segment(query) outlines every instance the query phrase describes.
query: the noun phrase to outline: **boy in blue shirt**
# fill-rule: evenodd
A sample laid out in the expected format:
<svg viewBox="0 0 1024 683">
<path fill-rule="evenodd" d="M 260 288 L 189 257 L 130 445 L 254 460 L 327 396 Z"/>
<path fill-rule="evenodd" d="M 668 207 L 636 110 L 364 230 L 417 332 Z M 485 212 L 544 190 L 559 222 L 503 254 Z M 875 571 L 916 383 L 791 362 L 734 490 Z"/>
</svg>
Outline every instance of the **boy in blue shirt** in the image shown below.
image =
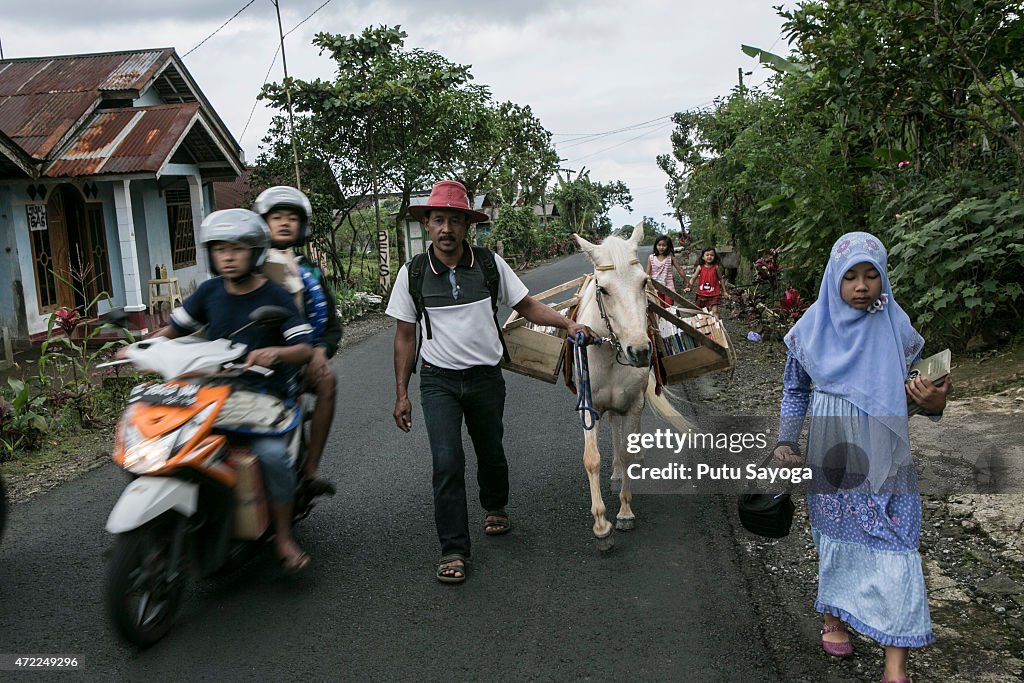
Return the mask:
<svg viewBox="0 0 1024 683">
<path fill-rule="evenodd" d="M 291 395 L 296 368 L 312 359 L 311 327 L 300 314 L 288 293 L 259 272 L 270 244 L 269 230 L 260 216 L 246 209 L 229 209 L 211 213 L 201 224 L 201 244 L 207 249 L 213 278 L 203 283 L 172 313 L 170 323 L 153 335 L 174 338 L 194 333 L 205 325 L 208 339 L 225 338 L 249 323 L 249 314 L 261 306 L 280 306 L 289 310 L 290 318 L 278 328 L 255 324 L 233 338 L 249 347 L 245 363 L 275 369 L 271 378 L 248 372 L 239 379 L 255 390 L 269 393 L 283 399 Z M 291 528 L 296 477 L 288 455 L 288 436 L 255 437 L 248 445 L 260 460 L 275 530 L 276 551 L 286 572 L 293 573 L 307 567 L 310 559 L 293 540 Z"/>
</svg>

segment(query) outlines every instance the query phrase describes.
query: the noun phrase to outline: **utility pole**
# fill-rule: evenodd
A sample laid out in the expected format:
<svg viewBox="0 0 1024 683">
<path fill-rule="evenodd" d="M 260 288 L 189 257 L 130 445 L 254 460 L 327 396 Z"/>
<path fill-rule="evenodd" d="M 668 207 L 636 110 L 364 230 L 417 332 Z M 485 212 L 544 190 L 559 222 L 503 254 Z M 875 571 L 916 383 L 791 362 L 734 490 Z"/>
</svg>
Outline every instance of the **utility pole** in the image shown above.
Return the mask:
<svg viewBox="0 0 1024 683">
<path fill-rule="evenodd" d="M 279 30 L 280 47 L 282 59 L 287 108 L 289 119 L 291 143 L 292 148 L 295 174 L 296 188 L 301 191 L 301 183 L 298 158 L 295 137 L 294 117 L 291 96 L 291 90 L 288 73 L 284 42 L 284 36 L 280 13 L 279 0 L 272 0 L 276 10 L 277 19 Z"/>
<path fill-rule="evenodd" d="M 739 91 L 742 95 L 744 88 L 743 79 L 744 75 L 752 75 L 752 71 L 743 72 L 742 67 L 738 67 L 738 77 Z"/>
</svg>

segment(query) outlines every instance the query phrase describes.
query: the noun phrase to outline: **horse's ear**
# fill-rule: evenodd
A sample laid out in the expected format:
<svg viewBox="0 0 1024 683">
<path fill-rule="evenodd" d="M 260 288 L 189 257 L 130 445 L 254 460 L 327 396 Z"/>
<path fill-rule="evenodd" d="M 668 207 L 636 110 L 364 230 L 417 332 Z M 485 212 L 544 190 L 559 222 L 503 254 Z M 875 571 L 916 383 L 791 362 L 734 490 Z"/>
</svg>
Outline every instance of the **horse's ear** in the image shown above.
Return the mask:
<svg viewBox="0 0 1024 683">
<path fill-rule="evenodd" d="M 630 240 L 633 244 L 634 248 L 638 246 L 641 242 L 644 234 L 644 225 L 641 220 L 635 227 L 631 236 Z"/>
<path fill-rule="evenodd" d="M 587 254 L 591 261 L 595 261 L 595 251 L 597 246 L 583 238 L 574 232 L 573 237 L 583 252 Z"/>
</svg>

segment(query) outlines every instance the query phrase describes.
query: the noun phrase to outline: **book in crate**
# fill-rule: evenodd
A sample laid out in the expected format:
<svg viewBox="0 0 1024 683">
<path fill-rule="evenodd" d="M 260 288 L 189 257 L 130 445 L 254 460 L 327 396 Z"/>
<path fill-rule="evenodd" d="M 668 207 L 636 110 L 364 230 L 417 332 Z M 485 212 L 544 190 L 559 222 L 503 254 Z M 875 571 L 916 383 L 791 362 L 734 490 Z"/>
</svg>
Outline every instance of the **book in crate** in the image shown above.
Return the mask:
<svg viewBox="0 0 1024 683">
<path fill-rule="evenodd" d="M 657 349 L 659 360 L 664 371 L 664 382 L 676 383 L 712 372 L 734 369 L 735 365 L 735 353 L 725 328 L 719 319 L 660 284 L 652 281 L 648 299 L 648 309 L 658 320 L 658 331 L 661 343 Z M 666 310 L 657 296 L 659 292 L 669 297 L 676 304 Z"/>
<path fill-rule="evenodd" d="M 502 368 L 551 383 L 557 382 L 562 361 L 565 331 L 559 328 L 534 324 L 519 316 L 514 310 L 502 329 L 510 360 L 502 362 Z M 579 302 L 581 292 L 590 275 L 584 275 L 538 294 L 533 297 L 563 314 Z"/>
</svg>

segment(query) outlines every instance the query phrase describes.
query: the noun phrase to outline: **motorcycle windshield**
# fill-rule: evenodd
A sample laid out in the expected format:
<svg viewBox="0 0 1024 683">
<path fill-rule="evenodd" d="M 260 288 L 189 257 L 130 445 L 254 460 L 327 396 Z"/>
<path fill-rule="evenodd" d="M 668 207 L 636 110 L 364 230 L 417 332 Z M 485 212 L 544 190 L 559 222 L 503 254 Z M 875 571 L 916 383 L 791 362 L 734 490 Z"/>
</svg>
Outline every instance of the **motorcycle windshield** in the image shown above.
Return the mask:
<svg viewBox="0 0 1024 683">
<path fill-rule="evenodd" d="M 223 364 L 242 358 L 246 354 L 247 345 L 235 343 L 225 339 L 207 340 L 198 337 L 190 336 L 173 339 L 158 337 L 133 344 L 126 348 L 125 354 L 137 369 L 158 373 L 166 380 L 194 372 L 213 372 L 219 370 Z"/>
</svg>

